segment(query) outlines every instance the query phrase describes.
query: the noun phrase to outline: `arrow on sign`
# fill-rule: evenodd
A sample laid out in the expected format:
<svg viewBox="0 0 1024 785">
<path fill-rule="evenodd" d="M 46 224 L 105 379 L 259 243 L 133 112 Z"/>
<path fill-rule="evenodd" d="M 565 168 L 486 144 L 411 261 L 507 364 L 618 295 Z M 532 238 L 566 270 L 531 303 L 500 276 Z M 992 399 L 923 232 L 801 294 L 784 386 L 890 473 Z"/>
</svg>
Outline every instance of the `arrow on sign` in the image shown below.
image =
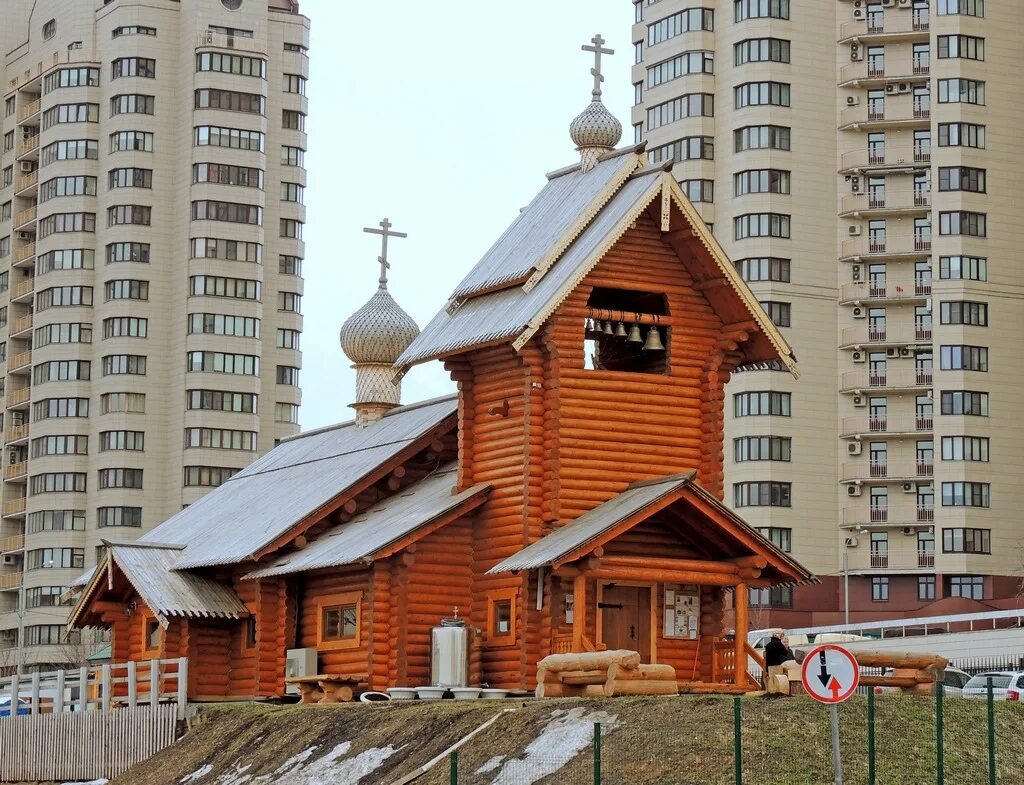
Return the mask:
<svg viewBox="0 0 1024 785">
<path fill-rule="evenodd" d="M 823 688 L 828 688 L 829 683 L 832 678 L 827 669 L 826 651 L 822 650 L 819 654 L 820 672 L 818 676 Z"/>
<path fill-rule="evenodd" d="M 832 695 L 833 701 L 838 701 L 841 690 L 841 686 L 836 678 L 832 678 L 830 688 Z"/>
</svg>

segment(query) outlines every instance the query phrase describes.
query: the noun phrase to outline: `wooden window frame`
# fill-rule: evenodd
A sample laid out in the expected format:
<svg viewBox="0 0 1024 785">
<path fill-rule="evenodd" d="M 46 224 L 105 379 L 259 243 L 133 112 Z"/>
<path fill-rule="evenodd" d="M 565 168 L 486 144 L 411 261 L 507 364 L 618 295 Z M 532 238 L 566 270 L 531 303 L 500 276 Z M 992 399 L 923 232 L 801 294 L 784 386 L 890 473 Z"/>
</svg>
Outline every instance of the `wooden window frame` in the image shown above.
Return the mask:
<svg viewBox="0 0 1024 785">
<path fill-rule="evenodd" d="M 248 615 L 242 618 L 242 623 L 240 635 L 240 651 L 243 653 L 252 653 L 258 649 L 259 639 L 258 620 L 256 609 L 247 605 Z M 253 630 L 253 641 L 251 645 L 249 642 L 249 636 L 250 626 Z"/>
<path fill-rule="evenodd" d="M 489 590 L 486 594 L 487 602 L 487 612 L 484 645 L 491 648 L 515 646 L 518 632 L 517 625 L 517 605 L 518 589 L 514 588 Z M 496 607 L 498 603 L 508 601 L 510 605 L 510 629 L 508 633 L 499 635 L 494 632 L 496 620 Z"/>
<path fill-rule="evenodd" d="M 142 653 L 145 655 L 158 655 L 165 644 L 165 631 L 159 620 L 151 613 L 146 613 L 142 614 Z M 156 647 L 150 647 L 150 624 L 155 623 L 158 635 L 158 642 Z"/>
<path fill-rule="evenodd" d="M 317 650 L 339 650 L 360 648 L 361 644 L 361 606 L 363 595 L 363 591 L 354 591 L 325 596 L 319 599 L 316 604 L 317 612 Z M 324 639 L 323 616 L 326 609 L 354 605 L 356 613 L 355 623 L 356 633 L 354 637 L 349 639 Z"/>
</svg>

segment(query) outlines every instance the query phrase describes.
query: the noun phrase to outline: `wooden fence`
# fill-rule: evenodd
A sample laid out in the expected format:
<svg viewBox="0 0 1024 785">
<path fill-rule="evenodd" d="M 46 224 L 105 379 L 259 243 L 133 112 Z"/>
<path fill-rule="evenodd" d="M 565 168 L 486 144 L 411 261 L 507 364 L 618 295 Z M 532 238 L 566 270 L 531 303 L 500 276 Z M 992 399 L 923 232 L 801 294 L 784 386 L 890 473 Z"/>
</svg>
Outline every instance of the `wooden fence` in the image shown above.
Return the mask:
<svg viewBox="0 0 1024 785">
<path fill-rule="evenodd" d="M 50 781 L 87 781 L 116 776 L 174 743 L 178 713 L 175 704 L 148 707 L 39 714 L 0 718 L 0 782 Z"/>
</svg>

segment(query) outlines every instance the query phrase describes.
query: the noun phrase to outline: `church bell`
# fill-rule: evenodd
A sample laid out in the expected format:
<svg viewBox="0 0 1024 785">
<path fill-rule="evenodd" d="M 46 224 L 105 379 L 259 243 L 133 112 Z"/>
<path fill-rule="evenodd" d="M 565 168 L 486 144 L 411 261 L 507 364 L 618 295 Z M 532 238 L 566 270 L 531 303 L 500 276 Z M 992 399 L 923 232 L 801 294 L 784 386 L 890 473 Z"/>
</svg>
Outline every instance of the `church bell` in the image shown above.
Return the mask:
<svg viewBox="0 0 1024 785">
<path fill-rule="evenodd" d="M 616 328 L 614 333 L 616 337 L 624 338 L 627 337 L 627 332 L 625 327 L 623 323 L 619 322 Z"/>
<path fill-rule="evenodd" d="M 627 338 L 627 342 L 632 343 L 642 343 L 644 340 L 639 324 L 634 323 L 630 327 Z"/>
<path fill-rule="evenodd" d="M 660 334 L 657 328 L 652 326 L 649 330 L 646 340 L 643 347 L 643 351 L 664 351 L 665 348 L 661 340 Z"/>
</svg>

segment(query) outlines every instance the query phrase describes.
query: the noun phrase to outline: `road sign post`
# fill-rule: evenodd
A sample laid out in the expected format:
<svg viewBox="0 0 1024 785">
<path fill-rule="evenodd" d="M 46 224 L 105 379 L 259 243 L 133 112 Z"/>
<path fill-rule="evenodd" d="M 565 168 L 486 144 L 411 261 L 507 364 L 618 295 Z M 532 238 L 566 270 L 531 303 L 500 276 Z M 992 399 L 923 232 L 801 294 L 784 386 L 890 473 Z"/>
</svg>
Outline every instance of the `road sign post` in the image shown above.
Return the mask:
<svg viewBox="0 0 1024 785">
<path fill-rule="evenodd" d="M 836 785 L 843 785 L 843 781 L 838 714 L 838 704 L 846 700 L 853 695 L 859 685 L 859 667 L 853 655 L 847 650 L 839 646 L 829 644 L 813 648 L 804 658 L 801 670 L 801 678 L 804 689 L 812 698 L 829 706 L 831 729 L 832 750 Z"/>
</svg>

